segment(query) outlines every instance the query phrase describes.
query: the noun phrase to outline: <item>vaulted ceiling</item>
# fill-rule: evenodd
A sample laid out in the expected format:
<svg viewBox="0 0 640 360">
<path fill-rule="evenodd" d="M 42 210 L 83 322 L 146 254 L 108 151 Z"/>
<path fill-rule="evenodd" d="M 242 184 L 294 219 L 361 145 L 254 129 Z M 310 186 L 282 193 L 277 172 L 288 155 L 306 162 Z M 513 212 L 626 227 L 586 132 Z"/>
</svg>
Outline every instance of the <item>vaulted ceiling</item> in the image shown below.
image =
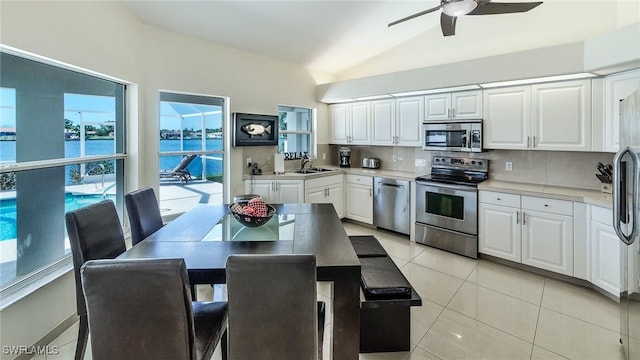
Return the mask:
<svg viewBox="0 0 640 360">
<path fill-rule="evenodd" d="M 388 72 L 452 61 L 461 61 L 478 57 L 583 40 L 640 20 L 640 3 L 636 0 L 544 0 L 543 4 L 527 13 L 458 17 L 456 36 L 443 37 L 440 28 L 440 13 L 434 12 L 392 27 L 387 27 L 388 23 L 411 14 L 439 5 L 440 0 L 379 0 L 375 1 L 307 0 L 273 1 L 269 0 L 237 1 L 134 1 L 126 0 L 123 4 L 144 23 L 231 47 L 298 64 L 341 77 L 366 75 L 360 68 L 376 68 L 370 72 L 381 72 L 380 67 L 388 67 Z M 509 0 L 509 2 L 527 2 L 527 0 Z"/>
</svg>

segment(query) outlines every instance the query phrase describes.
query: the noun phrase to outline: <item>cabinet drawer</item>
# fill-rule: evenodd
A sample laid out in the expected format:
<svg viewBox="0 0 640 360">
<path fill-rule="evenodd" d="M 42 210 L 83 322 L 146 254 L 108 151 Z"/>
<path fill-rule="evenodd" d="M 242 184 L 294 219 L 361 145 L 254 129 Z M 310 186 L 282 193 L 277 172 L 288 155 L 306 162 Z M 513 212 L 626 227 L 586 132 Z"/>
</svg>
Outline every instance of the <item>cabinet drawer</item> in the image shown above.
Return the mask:
<svg viewBox="0 0 640 360">
<path fill-rule="evenodd" d="M 522 199 L 522 208 L 525 209 L 544 212 L 564 215 L 573 216 L 573 202 L 569 201 L 537 197 L 523 196 Z"/>
<path fill-rule="evenodd" d="M 365 185 L 373 186 L 373 177 L 360 175 L 347 174 L 346 182 L 349 183 Z"/>
<path fill-rule="evenodd" d="M 520 195 L 511 194 L 495 192 L 487 191 L 479 191 L 479 202 L 484 203 L 506 206 L 515 207 L 520 208 Z"/>
<path fill-rule="evenodd" d="M 343 174 L 338 174 L 340 175 L 335 175 L 327 176 L 316 178 L 305 180 L 305 189 L 310 189 L 318 187 L 326 187 L 335 184 L 342 184 L 344 179 Z"/>
<path fill-rule="evenodd" d="M 611 226 L 612 226 L 613 222 L 613 218 L 612 209 L 605 208 L 597 206 L 591 205 L 591 220 L 599 222 Z"/>
</svg>

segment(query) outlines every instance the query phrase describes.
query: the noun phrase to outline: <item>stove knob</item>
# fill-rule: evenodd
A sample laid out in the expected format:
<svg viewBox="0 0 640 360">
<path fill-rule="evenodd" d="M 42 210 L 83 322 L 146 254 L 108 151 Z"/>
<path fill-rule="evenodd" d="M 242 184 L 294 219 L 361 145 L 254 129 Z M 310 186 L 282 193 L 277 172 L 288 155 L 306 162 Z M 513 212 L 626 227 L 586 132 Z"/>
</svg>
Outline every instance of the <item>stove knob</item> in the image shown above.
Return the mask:
<svg viewBox="0 0 640 360">
<path fill-rule="evenodd" d="M 472 160 L 471 163 L 473 165 L 477 164 L 476 163 L 476 161 Z"/>
<path fill-rule="evenodd" d="M 483 165 L 482 161 L 479 161 L 478 160 L 477 165 L 482 166 Z"/>
</svg>

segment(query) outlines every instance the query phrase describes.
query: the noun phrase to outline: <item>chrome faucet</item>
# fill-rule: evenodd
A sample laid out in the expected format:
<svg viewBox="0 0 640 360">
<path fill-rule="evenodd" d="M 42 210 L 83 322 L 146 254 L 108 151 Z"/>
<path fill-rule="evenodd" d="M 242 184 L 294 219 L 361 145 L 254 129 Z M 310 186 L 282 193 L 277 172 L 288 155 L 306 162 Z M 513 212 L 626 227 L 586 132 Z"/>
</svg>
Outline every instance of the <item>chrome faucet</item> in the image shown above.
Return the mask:
<svg viewBox="0 0 640 360">
<path fill-rule="evenodd" d="M 308 156 L 305 155 L 301 158 L 300 171 L 303 171 L 305 167 L 308 163 L 311 163 L 311 161 L 308 157 Z"/>
</svg>

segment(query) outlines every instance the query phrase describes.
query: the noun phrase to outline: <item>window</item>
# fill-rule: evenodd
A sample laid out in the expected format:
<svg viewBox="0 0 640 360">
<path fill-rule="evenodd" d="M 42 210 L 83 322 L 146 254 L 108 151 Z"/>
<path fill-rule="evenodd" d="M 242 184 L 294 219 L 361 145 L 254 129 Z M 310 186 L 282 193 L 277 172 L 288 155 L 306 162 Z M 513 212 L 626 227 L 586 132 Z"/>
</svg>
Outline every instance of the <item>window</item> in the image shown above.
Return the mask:
<svg viewBox="0 0 640 360">
<path fill-rule="evenodd" d="M 314 109 L 298 107 L 278 105 L 279 121 L 279 127 L 278 152 L 282 154 L 291 153 L 302 154 L 306 153 L 311 157 L 315 157 L 316 152 L 314 135 L 315 123 L 315 113 Z"/>
<path fill-rule="evenodd" d="M 188 210 L 199 203 L 223 204 L 225 152 L 226 130 L 225 99 L 217 97 L 160 92 L 159 147 L 160 191 L 159 198 L 162 214 L 165 219 L 174 217 Z"/>
<path fill-rule="evenodd" d="M 26 284 L 60 267 L 71 265 L 70 250 L 64 219 L 65 212 L 106 199 L 113 199 L 121 215 L 124 184 L 124 105 L 125 85 L 101 78 L 7 53 L 0 53 L 0 295 L 5 296 Z"/>
</svg>

